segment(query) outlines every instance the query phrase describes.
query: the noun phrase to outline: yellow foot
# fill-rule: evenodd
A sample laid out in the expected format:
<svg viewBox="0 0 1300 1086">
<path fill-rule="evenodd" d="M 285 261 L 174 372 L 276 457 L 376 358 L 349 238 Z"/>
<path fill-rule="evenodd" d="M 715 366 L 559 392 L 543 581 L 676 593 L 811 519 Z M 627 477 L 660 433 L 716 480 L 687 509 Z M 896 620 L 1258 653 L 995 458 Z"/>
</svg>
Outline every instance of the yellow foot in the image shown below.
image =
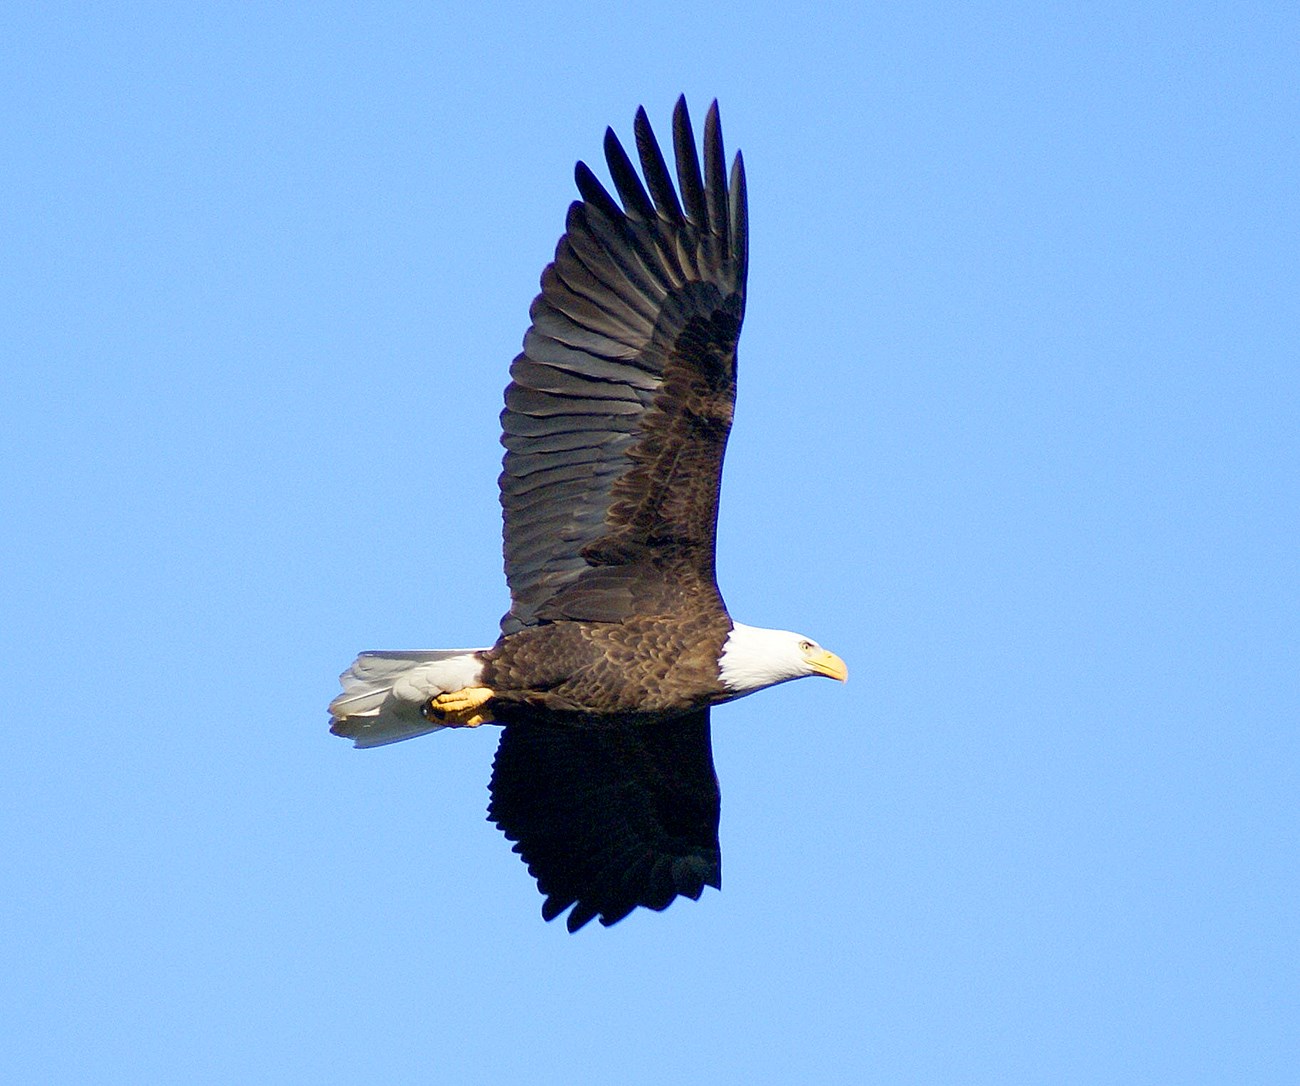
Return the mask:
<svg viewBox="0 0 1300 1086">
<path fill-rule="evenodd" d="M 492 722 L 490 715 L 480 709 L 494 696 L 494 690 L 484 687 L 467 687 L 459 690 L 442 693 L 430 699 L 424 704 L 424 714 L 430 721 L 448 726 L 476 727 L 482 724 Z"/>
</svg>

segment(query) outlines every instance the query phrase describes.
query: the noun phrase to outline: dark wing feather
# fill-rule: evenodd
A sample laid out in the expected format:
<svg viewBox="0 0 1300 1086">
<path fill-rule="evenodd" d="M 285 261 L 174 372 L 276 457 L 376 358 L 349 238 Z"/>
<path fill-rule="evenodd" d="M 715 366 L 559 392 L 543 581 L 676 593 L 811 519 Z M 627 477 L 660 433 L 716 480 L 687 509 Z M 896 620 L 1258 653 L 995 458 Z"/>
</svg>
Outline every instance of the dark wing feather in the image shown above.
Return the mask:
<svg viewBox="0 0 1300 1086">
<path fill-rule="evenodd" d="M 549 921 L 573 905 L 566 924 L 572 932 L 596 917 L 608 927 L 639 905 L 662 911 L 678 894 L 698 899 L 705 885 L 720 888 L 721 864 L 718 831 L 720 796 L 712 761 L 708 709 L 658 724 L 616 728 L 587 728 L 548 724 L 512 724 L 505 727 L 494 764 L 489 816 L 513 842 L 546 897 L 542 915 Z"/>
<path fill-rule="evenodd" d="M 504 458 L 501 480 L 505 563 L 513 606 L 502 622 L 503 633 L 553 619 L 617 620 L 654 597 L 652 581 L 697 578 L 712 585 L 718 485 L 735 395 L 735 347 L 743 317 L 747 254 L 747 225 L 743 165 L 737 154 L 728 183 L 716 103 L 710 108 L 704 130 L 703 173 L 684 100 L 679 99 L 672 119 L 678 191 L 643 110 L 633 125 L 644 183 L 612 130 L 606 133 L 605 153 L 621 207 L 582 162 L 574 172 L 583 201 L 572 204 L 554 261 L 543 274 L 523 352 L 514 362 L 502 417 Z"/>
</svg>

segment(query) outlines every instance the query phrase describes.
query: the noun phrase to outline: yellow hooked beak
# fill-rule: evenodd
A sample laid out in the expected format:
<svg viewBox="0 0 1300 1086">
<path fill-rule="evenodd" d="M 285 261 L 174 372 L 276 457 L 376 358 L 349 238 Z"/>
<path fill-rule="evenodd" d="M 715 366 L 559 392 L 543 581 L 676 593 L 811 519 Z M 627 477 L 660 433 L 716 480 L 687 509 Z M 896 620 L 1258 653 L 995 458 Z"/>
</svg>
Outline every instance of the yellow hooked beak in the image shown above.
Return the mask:
<svg viewBox="0 0 1300 1086">
<path fill-rule="evenodd" d="M 833 653 L 823 649 L 818 648 L 810 652 L 807 657 L 810 667 L 818 674 L 843 682 L 847 682 L 848 672 L 846 664 L 841 658 Z"/>
</svg>

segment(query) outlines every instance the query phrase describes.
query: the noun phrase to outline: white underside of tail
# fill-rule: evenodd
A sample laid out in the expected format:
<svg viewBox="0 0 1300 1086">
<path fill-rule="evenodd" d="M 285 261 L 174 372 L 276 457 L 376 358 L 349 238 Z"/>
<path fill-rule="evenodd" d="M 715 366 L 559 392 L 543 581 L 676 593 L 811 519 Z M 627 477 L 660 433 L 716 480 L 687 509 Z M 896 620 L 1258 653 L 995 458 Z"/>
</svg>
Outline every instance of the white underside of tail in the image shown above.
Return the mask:
<svg viewBox="0 0 1300 1086">
<path fill-rule="evenodd" d="M 408 739 L 442 729 L 444 725 L 432 723 L 423 716 L 422 707 L 428 699 L 438 694 L 480 684 L 482 664 L 477 655 L 483 649 L 452 649 L 361 653 L 340 679 L 344 691 L 330 703 L 331 732 L 353 739 L 357 748 L 375 747 Z"/>
</svg>

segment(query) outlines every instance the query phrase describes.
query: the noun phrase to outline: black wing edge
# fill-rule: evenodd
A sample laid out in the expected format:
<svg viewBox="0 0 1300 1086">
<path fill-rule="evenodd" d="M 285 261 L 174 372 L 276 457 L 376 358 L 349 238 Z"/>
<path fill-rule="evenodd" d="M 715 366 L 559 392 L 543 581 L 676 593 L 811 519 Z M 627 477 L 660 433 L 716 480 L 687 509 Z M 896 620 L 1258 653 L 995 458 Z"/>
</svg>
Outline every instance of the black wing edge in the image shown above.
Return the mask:
<svg viewBox="0 0 1300 1086">
<path fill-rule="evenodd" d="M 698 900 L 705 886 L 721 888 L 721 857 L 717 834 L 721 799 L 713 767 L 708 709 L 670 721 L 626 727 L 579 727 L 541 723 L 511 724 L 504 729 L 494 764 L 488 816 L 514 844 L 545 897 L 541 915 L 549 922 L 571 907 L 565 926 L 573 933 L 597 917 L 605 927 L 618 922 L 639 906 L 662 912 L 678 895 Z"/>
<path fill-rule="evenodd" d="M 652 262 L 664 265 L 679 278 L 667 286 L 679 286 L 682 281 L 708 279 L 726 264 L 732 271 L 730 287 L 741 295 L 742 315 L 748 264 L 748 205 L 743 155 L 737 150 L 728 177 L 717 99 L 711 102 L 704 121 L 703 171 L 684 94 L 675 103 L 672 119 L 672 140 L 677 179 L 676 186 L 644 107 L 638 107 L 634 120 L 634 141 L 645 184 L 612 128 L 605 129 L 604 152 L 611 180 L 622 203 L 621 209 L 584 161 L 575 166 L 575 181 L 586 206 L 595 210 L 627 241 L 637 245 L 623 221 L 648 229 L 654 256 Z M 683 252 L 668 240 L 689 224 L 702 251 L 694 255 Z M 705 267 L 689 267 L 702 259 Z"/>
</svg>

